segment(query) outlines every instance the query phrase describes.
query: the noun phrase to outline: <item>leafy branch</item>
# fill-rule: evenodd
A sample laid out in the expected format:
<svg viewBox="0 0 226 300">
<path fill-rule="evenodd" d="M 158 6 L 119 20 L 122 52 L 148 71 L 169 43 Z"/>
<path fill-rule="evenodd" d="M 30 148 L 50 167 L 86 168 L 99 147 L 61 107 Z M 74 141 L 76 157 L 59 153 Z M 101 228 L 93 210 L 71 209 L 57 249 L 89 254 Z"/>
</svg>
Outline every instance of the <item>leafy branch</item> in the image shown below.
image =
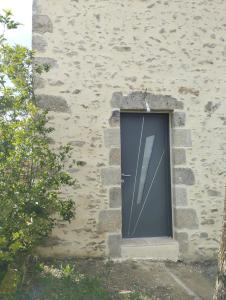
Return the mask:
<svg viewBox="0 0 226 300">
<path fill-rule="evenodd" d="M 11 11 L 5 9 L 0 17 L 0 23 L 3 28 L 3 32 L 0 36 L 0 174 L 0 258 L 0 262 L 14 262 L 28 253 L 46 237 L 50 234 L 58 218 L 69 221 L 74 217 L 74 203 L 72 199 L 63 197 L 61 191 L 63 186 L 74 186 L 74 181 L 68 173 L 64 171 L 66 161 L 70 159 L 71 148 L 67 145 L 60 148 L 58 152 L 53 152 L 49 144 L 49 136 L 53 130 L 48 124 L 47 111 L 40 110 L 36 105 L 35 97 L 33 89 L 33 72 L 41 73 L 49 70 L 49 65 L 35 66 L 32 70 L 34 52 L 20 45 L 10 46 L 5 38 L 5 31 L 15 29 L 21 24 L 13 20 Z"/>
</svg>

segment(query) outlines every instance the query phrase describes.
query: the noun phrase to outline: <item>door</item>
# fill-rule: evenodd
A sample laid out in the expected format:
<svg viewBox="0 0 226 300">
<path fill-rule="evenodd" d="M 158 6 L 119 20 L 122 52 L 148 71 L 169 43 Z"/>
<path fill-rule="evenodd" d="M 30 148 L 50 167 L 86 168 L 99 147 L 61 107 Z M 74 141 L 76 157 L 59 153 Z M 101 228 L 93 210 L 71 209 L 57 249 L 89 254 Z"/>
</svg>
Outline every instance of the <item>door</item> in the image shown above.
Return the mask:
<svg viewBox="0 0 226 300">
<path fill-rule="evenodd" d="M 170 168 L 169 122 L 169 115 L 166 113 L 121 113 L 121 132 L 122 186 L 122 238 L 149 237 L 172 236 L 171 207 L 171 191 Z"/>
</svg>

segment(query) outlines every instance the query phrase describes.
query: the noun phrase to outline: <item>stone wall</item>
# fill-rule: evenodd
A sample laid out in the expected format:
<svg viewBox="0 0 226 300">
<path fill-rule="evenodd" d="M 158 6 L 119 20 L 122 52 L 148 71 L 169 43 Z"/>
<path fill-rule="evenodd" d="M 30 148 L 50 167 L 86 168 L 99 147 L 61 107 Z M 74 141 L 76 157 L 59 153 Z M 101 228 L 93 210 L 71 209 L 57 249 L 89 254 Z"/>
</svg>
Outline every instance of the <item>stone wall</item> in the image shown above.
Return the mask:
<svg viewBox="0 0 226 300">
<path fill-rule="evenodd" d="M 73 197 L 76 203 L 76 219 L 70 224 L 59 223 L 48 243 L 38 251 L 45 255 L 72 256 L 120 256 L 121 222 L 119 113 L 121 108 L 141 110 L 145 108 L 144 96 L 152 110 L 169 110 L 172 126 L 172 161 L 174 237 L 179 241 L 181 258 L 194 260 L 211 258 L 215 255 L 220 235 L 225 171 L 225 129 L 226 95 L 225 91 L 226 63 L 225 29 L 226 25 L 224 13 L 226 6 L 224 1 L 198 1 L 174 0 L 169 1 L 121 0 L 63 0 L 34 0 L 33 11 L 33 47 L 36 51 L 36 63 L 48 63 L 52 69 L 46 74 L 35 78 L 35 87 L 39 105 L 50 110 L 50 124 L 56 128 L 53 138 L 53 147 L 70 142 L 73 147 L 73 157 L 83 165 L 69 170 L 78 181 L 76 188 L 65 192 Z"/>
</svg>

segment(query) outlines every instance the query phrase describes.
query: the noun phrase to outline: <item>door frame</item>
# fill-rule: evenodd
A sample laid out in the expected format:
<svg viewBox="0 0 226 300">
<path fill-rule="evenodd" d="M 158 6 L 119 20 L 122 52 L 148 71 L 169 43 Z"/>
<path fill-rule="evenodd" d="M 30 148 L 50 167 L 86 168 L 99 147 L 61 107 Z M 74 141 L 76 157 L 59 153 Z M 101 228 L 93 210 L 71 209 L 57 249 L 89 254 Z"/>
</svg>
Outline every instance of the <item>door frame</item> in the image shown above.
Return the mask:
<svg viewBox="0 0 226 300">
<path fill-rule="evenodd" d="M 175 238 L 174 227 L 174 205 L 173 201 L 174 197 L 173 180 L 173 169 L 172 150 L 172 118 L 173 112 L 168 110 L 153 110 L 149 112 L 145 110 L 130 110 L 120 109 L 120 117 L 119 124 L 121 124 L 121 114 L 123 113 L 140 114 L 138 113 L 150 115 L 155 114 L 167 114 L 169 117 L 169 133 L 168 131 L 169 137 L 169 143 L 170 169 L 170 196 L 171 218 L 172 238 L 173 239 Z M 119 126 L 120 128 L 120 152 L 121 158 L 122 160 L 121 133 L 121 126 Z M 122 181 L 120 186 L 121 190 L 121 201 L 123 201 L 122 196 Z M 121 166 L 122 164 L 120 162 L 120 170 L 122 173 Z M 123 240 L 125 239 L 127 240 L 131 238 L 122 238 Z M 123 217 L 121 211 L 121 218 Z"/>
<path fill-rule="evenodd" d="M 117 91 L 113 93 L 109 103 L 110 109 L 110 115 L 108 121 L 108 125 L 104 126 L 103 131 L 104 147 L 109 158 L 100 169 L 100 177 L 103 190 L 106 194 L 104 206 L 98 211 L 97 228 L 97 232 L 105 234 L 106 249 L 104 250 L 107 256 L 113 258 L 121 258 L 123 254 L 123 243 L 121 231 L 122 229 L 122 214 L 121 210 L 122 206 L 121 195 L 121 166 L 120 155 L 121 151 L 120 134 L 120 112 L 153 113 L 165 113 L 169 114 L 169 132 L 170 150 L 171 198 L 172 220 L 172 237 L 171 241 L 178 243 L 180 250 L 180 257 L 185 257 L 188 251 L 189 241 L 189 234 L 188 230 L 190 225 L 182 221 L 183 216 L 192 212 L 195 216 L 196 210 L 188 204 L 188 198 L 190 186 L 195 184 L 195 175 L 190 164 L 187 161 L 187 154 L 192 148 L 192 134 L 191 130 L 186 123 L 186 112 L 184 102 L 169 95 L 155 94 L 148 92 L 138 91 L 134 91 L 124 95 L 122 92 Z"/>
</svg>

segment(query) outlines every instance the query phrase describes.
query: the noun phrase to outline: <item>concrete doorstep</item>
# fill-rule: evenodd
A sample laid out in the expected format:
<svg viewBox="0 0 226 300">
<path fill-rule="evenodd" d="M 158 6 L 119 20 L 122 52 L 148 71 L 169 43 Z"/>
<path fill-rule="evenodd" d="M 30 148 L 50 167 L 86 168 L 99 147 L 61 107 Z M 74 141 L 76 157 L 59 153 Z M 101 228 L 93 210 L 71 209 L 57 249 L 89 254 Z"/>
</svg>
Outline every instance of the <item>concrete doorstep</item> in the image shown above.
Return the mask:
<svg viewBox="0 0 226 300">
<path fill-rule="evenodd" d="M 152 260 L 171 261 L 178 261 L 179 249 L 178 243 L 177 241 L 167 237 L 161 238 L 136 238 L 126 239 L 122 241 L 121 249 L 121 253 L 122 259 L 148 259 Z"/>
</svg>

